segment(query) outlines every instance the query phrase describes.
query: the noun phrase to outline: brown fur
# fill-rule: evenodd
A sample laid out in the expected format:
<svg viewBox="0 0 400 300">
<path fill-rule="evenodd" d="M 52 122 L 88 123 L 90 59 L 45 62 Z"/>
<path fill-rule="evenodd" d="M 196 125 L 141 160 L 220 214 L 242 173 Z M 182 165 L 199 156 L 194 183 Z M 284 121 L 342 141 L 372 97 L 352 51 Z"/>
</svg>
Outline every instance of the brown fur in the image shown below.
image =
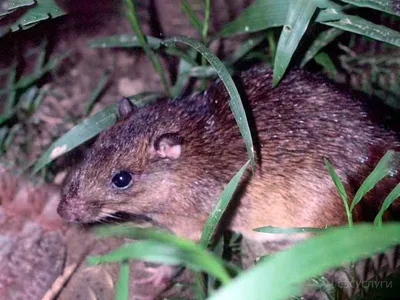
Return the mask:
<svg viewBox="0 0 400 300">
<path fill-rule="evenodd" d="M 388 149 L 397 148 L 399 144 L 395 133 L 376 123 L 363 103 L 321 78 L 300 70 L 290 72 L 274 90 L 271 86 L 272 72 L 268 70 L 253 69 L 244 73 L 236 80 L 242 95 L 251 125 L 255 130 L 254 138 L 257 151 L 257 166 L 254 176 L 249 172 L 245 175 L 233 201 L 230 211 L 230 227 L 252 237 L 266 237 L 252 231 L 253 228 L 268 225 L 284 227 L 310 226 L 315 227 L 342 224 L 347 220 L 342 202 L 323 162 L 323 156 L 328 158 L 344 183 L 349 194 L 353 195 L 361 183 Z M 101 134 L 83 163 L 72 173 L 63 193 L 63 199 L 59 207 L 59 213 L 70 221 L 93 222 L 120 211 L 146 217 L 153 223 L 193 239 L 198 239 L 204 223 L 215 202 L 226 184 L 247 159 L 245 147 L 228 104 L 229 97 L 222 83 L 218 82 L 204 92 L 183 99 L 163 100 L 135 111 L 107 131 Z M 158 137 L 166 133 L 176 133 L 183 137 L 182 152 L 178 159 L 162 158 L 155 155 L 154 144 Z M 367 213 L 377 208 L 391 187 L 398 182 L 398 178 L 389 178 L 381 183 L 377 191 L 359 205 L 356 214 L 356 220 L 370 219 Z M 112 173 L 118 170 L 129 170 L 133 175 L 133 185 L 125 190 L 116 190 L 111 183 Z"/>
</svg>

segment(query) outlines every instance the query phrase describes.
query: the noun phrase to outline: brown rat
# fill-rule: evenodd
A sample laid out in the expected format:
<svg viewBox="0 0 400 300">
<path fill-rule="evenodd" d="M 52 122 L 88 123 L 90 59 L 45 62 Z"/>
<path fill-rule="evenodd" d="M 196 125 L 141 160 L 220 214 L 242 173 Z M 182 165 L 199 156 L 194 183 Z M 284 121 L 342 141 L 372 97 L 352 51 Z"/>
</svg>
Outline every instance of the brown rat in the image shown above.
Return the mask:
<svg viewBox="0 0 400 300">
<path fill-rule="evenodd" d="M 152 223 L 194 240 L 199 239 L 203 225 L 225 185 L 245 162 L 248 158 L 244 144 L 228 104 L 229 96 L 222 82 L 217 82 L 207 90 L 189 97 L 170 100 L 165 99 L 139 109 L 134 108 L 128 100 L 122 100 L 118 108 L 122 119 L 108 130 L 100 134 L 86 158 L 71 175 L 63 190 L 63 197 L 58 209 L 61 216 L 70 221 L 86 223 L 98 221 L 121 212 L 143 218 Z M 387 150 L 399 147 L 398 137 L 394 131 L 385 128 L 373 119 L 367 106 L 347 92 L 319 77 L 301 70 L 291 71 L 276 88 L 271 88 L 272 74 L 271 70 L 253 69 L 242 74 L 235 80 L 243 99 L 254 134 L 257 156 L 256 170 L 253 175 L 248 171 L 239 186 L 224 224 L 229 221 L 229 228 L 256 239 L 269 240 L 270 236 L 252 231 L 256 227 L 264 226 L 295 227 L 319 227 L 342 224 L 347 221 L 343 204 L 323 161 L 323 156 L 328 158 L 341 178 L 351 198 L 359 186 Z M 394 176 L 384 180 L 356 207 L 355 220 L 370 219 L 388 192 L 399 181 L 395 169 Z"/>
</svg>

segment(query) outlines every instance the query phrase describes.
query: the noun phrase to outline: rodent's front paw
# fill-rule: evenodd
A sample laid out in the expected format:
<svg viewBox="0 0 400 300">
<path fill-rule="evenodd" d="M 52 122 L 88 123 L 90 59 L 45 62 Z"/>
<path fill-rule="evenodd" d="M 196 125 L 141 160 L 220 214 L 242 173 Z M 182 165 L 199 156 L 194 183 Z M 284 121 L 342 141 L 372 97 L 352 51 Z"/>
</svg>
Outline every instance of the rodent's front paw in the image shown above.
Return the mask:
<svg viewBox="0 0 400 300">
<path fill-rule="evenodd" d="M 174 266 L 144 262 L 143 263 L 144 267 L 144 271 L 150 275 L 146 277 L 138 279 L 134 282 L 137 284 L 150 284 L 159 287 L 166 287 L 170 283 L 177 272 L 179 267 Z"/>
</svg>

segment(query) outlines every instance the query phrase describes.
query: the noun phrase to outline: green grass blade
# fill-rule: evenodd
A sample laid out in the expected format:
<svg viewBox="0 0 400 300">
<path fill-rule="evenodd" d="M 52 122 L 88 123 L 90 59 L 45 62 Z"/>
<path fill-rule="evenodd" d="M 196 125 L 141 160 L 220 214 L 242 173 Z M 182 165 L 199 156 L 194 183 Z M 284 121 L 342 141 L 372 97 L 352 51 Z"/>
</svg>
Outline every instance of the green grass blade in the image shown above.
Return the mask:
<svg viewBox="0 0 400 300">
<path fill-rule="evenodd" d="M 55 0 L 41 0 L 39 1 L 35 1 L 35 5 L 30 8 L 20 17 L 13 23 L 10 27 L 12 31 L 17 31 L 21 29 L 26 29 L 31 27 L 35 25 L 41 21 L 53 18 L 59 17 L 66 14 L 66 13 L 61 7 L 57 5 Z"/>
<path fill-rule="evenodd" d="M 95 48 L 119 47 L 122 48 L 137 48 L 135 47 L 143 48 L 136 34 L 118 34 L 120 35 L 115 35 L 98 38 L 94 39 L 89 42 L 89 46 Z M 168 54 L 179 57 L 185 59 L 189 63 L 193 65 L 197 64 L 194 58 L 190 57 L 187 53 L 177 48 L 169 48 L 164 51 Z M 150 48 L 154 50 L 158 50 L 162 44 L 162 40 L 151 36 L 146 36 L 147 43 Z"/>
<path fill-rule="evenodd" d="M 349 202 L 345 188 L 339 177 L 330 163 L 325 157 L 324 161 L 327 168 L 335 185 L 342 200 L 346 213 L 348 219 L 348 223 L 350 227 L 353 225 L 352 215 L 351 211 L 349 207 Z"/>
<path fill-rule="evenodd" d="M 345 31 L 335 28 L 331 28 L 331 29 L 324 31 L 318 35 L 316 39 L 313 42 L 305 54 L 300 64 L 301 67 L 303 67 L 323 48 L 329 44 L 333 41 Z"/>
<path fill-rule="evenodd" d="M 217 76 L 217 72 L 215 69 L 215 68 L 208 66 L 194 66 L 188 71 L 188 75 L 191 77 L 202 78 L 212 78 Z"/>
<path fill-rule="evenodd" d="M 282 26 L 284 23 L 288 12 L 289 6 L 294 0 L 272 0 L 268 1 L 264 0 L 256 0 L 253 4 L 243 11 L 239 17 L 233 21 L 225 25 L 213 38 L 226 37 L 244 33 L 248 33 L 263 30 L 268 28 Z"/>
<path fill-rule="evenodd" d="M 102 74 L 100 79 L 95 89 L 92 93 L 86 105 L 85 110 L 85 115 L 89 115 L 94 105 L 99 98 L 101 93 L 104 91 L 109 81 L 111 73 L 110 74 L 109 70 L 105 70 Z"/>
<path fill-rule="evenodd" d="M 116 250 L 102 256 L 92 257 L 90 262 L 95 263 L 125 260 L 131 258 L 139 259 L 168 264 L 184 264 L 195 270 L 199 270 L 204 271 L 216 277 L 224 283 L 230 282 L 230 277 L 225 269 L 224 262 L 219 258 L 210 253 L 203 247 L 191 241 L 176 236 L 168 232 L 149 228 L 141 228 L 124 225 L 108 226 L 99 228 L 96 232 L 101 235 L 107 235 L 128 237 L 136 239 L 149 239 L 143 241 L 127 244 Z"/>
<path fill-rule="evenodd" d="M 193 66 L 196 66 L 197 64 L 195 58 L 191 57 L 191 55 L 177 48 L 170 47 L 165 49 L 165 53 L 169 54 L 170 55 L 176 56 L 184 60 Z"/>
<path fill-rule="evenodd" d="M 247 161 L 229 182 L 221 194 L 219 199 L 209 216 L 204 226 L 201 237 L 200 244 L 207 248 L 212 238 L 216 228 L 232 197 L 242 176 L 249 165 L 249 161 Z"/>
<path fill-rule="evenodd" d="M 162 94 L 155 92 L 144 92 L 131 96 L 129 96 L 129 98 L 134 105 L 140 108 L 154 102 L 159 98 L 162 97 Z"/>
<path fill-rule="evenodd" d="M 130 270 L 130 266 L 129 261 L 122 261 L 120 265 L 119 276 L 118 280 L 116 284 L 115 295 L 115 299 L 118 300 L 125 300 L 129 299 L 129 286 Z"/>
<path fill-rule="evenodd" d="M 47 53 L 46 49 L 48 44 L 48 43 L 47 39 L 43 39 L 37 50 L 38 50 L 38 52 L 35 64 L 35 69 L 34 73 L 40 73 L 45 64 Z"/>
<path fill-rule="evenodd" d="M 311 233 L 317 232 L 321 232 L 325 231 L 329 228 L 328 227 L 324 228 L 304 227 L 299 227 L 285 228 L 269 226 L 265 226 L 263 227 L 255 228 L 254 231 L 267 233 L 280 234 L 289 234 L 300 233 L 313 232 Z"/>
<path fill-rule="evenodd" d="M 130 23 L 132 28 L 137 36 L 141 46 L 145 52 L 147 56 L 151 62 L 155 71 L 159 74 L 164 91 L 166 95 L 170 95 L 169 86 L 166 77 L 165 72 L 158 55 L 154 52 L 148 44 L 147 38 L 143 34 L 138 18 L 136 10 L 136 5 L 135 1 L 131 0 L 124 0 L 125 5 L 126 9 L 126 15 Z"/>
<path fill-rule="evenodd" d="M 266 35 L 261 35 L 257 36 L 254 36 L 249 38 L 243 42 L 242 43 L 234 52 L 231 56 L 226 59 L 225 63 L 228 64 L 233 64 L 237 62 L 241 59 L 251 50 L 256 47 L 260 44 L 266 39 Z"/>
<path fill-rule="evenodd" d="M 360 224 L 351 228 L 345 227 L 334 228 L 300 243 L 285 251 L 272 255 L 260 262 L 254 267 L 242 273 L 229 284 L 219 290 L 208 299 L 214 300 L 237 299 L 255 300 L 264 299 L 274 300 L 283 299 L 292 296 L 297 286 L 306 280 L 325 271 L 330 268 L 336 267 L 348 262 L 367 257 L 377 252 L 382 251 L 400 242 L 400 224 L 387 224 L 382 227 L 375 227 L 370 224 Z"/>
<path fill-rule="evenodd" d="M 335 65 L 333 61 L 330 56 L 327 53 L 323 52 L 319 52 L 314 58 L 316 63 L 317 63 L 323 67 L 329 73 L 329 77 L 333 79 L 334 79 L 336 74 L 337 74 L 337 70 Z"/>
<path fill-rule="evenodd" d="M 351 15 L 344 15 L 341 19 L 337 21 L 325 22 L 321 22 L 321 23 L 344 30 L 366 36 L 376 40 L 381 41 L 400 47 L 400 32 L 391 29 L 384 26 L 375 24 L 357 16 Z"/>
<path fill-rule="evenodd" d="M 187 1 L 188 0 L 181 0 L 181 6 L 184 11 L 188 16 L 190 21 L 197 31 L 200 33 L 202 32 L 202 26 L 201 22 L 195 13 L 190 5 Z"/>
<path fill-rule="evenodd" d="M 64 154 L 98 134 L 103 130 L 108 128 L 114 124 L 116 120 L 115 109 L 116 111 L 116 105 L 112 105 L 102 111 L 95 114 L 91 117 L 86 119 L 82 122 L 75 126 L 51 145 L 39 159 L 33 167 L 33 173 L 35 173 L 56 158 Z"/>
<path fill-rule="evenodd" d="M 119 47 L 123 48 L 127 48 L 142 47 L 142 46 L 137 35 L 131 34 L 118 34 L 120 35 L 115 35 L 98 38 L 94 39 L 89 42 L 89 46 L 95 48 Z M 156 50 L 160 48 L 162 40 L 151 36 L 146 36 L 147 43 L 150 48 Z"/>
<path fill-rule="evenodd" d="M 395 15 L 400 16 L 400 10 L 398 7 L 396 12 L 394 9 L 396 1 L 390 0 L 378 0 L 380 1 L 372 0 L 356 0 L 358 1 L 352 0 L 341 0 L 344 2 L 357 6 L 362 7 L 366 7 L 370 8 L 384 12 Z M 397 4 L 398 6 L 398 1 Z"/>
<path fill-rule="evenodd" d="M 143 240 L 141 241 L 137 241 L 130 243 L 126 243 L 122 246 L 105 254 L 97 256 L 90 256 L 88 259 L 88 264 L 93 265 L 103 263 L 123 262 L 132 259 L 136 259 L 150 262 L 167 264 L 172 265 L 177 265 L 183 263 L 185 256 L 179 248 L 168 245 L 162 242 L 151 240 Z"/>
<path fill-rule="evenodd" d="M 35 4 L 35 1 L 31 0 L 15 0 L 11 1 L 7 1 L 8 3 L 8 10 L 14 10 L 22 7 L 29 6 Z"/>
<path fill-rule="evenodd" d="M 13 110 L 8 110 L 8 111 L 0 115 L 0 126 L 4 124 L 6 122 L 15 114 L 16 110 L 17 109 L 11 109 Z"/>
<path fill-rule="evenodd" d="M 55 68 L 68 56 L 69 56 L 69 53 L 65 53 L 60 55 L 59 55 L 51 59 L 38 71 L 34 73 L 21 77 L 17 82 L 14 87 L 14 89 L 25 89 L 29 87 L 35 83 L 46 74 Z"/>
<path fill-rule="evenodd" d="M 8 92 L 7 99 L 5 105 L 3 109 L 3 113 L 1 114 L 7 114 L 9 115 L 13 109 L 17 99 L 16 98 L 16 92 L 14 88 L 15 83 L 16 85 L 17 71 L 17 63 L 15 59 L 9 69 L 9 72 L 7 80 L 7 88 Z"/>
<path fill-rule="evenodd" d="M 374 224 L 379 226 L 382 225 L 382 218 L 384 213 L 390 206 L 394 201 L 400 197 L 400 183 L 396 185 L 396 186 L 389 194 L 385 199 L 380 210 L 374 220 Z"/>
<path fill-rule="evenodd" d="M 326 3 L 326 7 L 325 5 L 321 10 L 319 10 L 317 15 L 315 19 L 315 22 L 320 22 L 335 21 L 340 20 L 343 16 L 343 9 L 346 7 L 341 5 L 334 2 L 327 0 L 329 1 L 321 0 Z"/>
<path fill-rule="evenodd" d="M 305 0 L 296 0 L 290 5 L 287 17 L 280 36 L 275 57 L 273 81 L 273 86 L 276 86 L 283 76 L 296 49 L 302 37 L 305 32 L 312 17 L 317 8 L 315 1 Z"/>
<path fill-rule="evenodd" d="M 195 298 L 193 299 L 200 300 L 206 299 L 206 295 L 207 293 L 203 278 L 202 273 L 194 271 L 193 272 L 194 282 L 193 291 Z"/>
<path fill-rule="evenodd" d="M 175 84 L 172 89 L 172 96 L 175 97 L 179 96 L 187 83 L 190 77 L 189 72 L 191 68 L 191 64 L 190 64 L 186 61 L 187 60 L 181 59 L 178 66 L 178 70 L 177 79 Z"/>
<path fill-rule="evenodd" d="M 0 158 L 5 151 L 4 143 L 9 133 L 9 128 L 7 127 L 0 127 Z"/>
<path fill-rule="evenodd" d="M 375 168 L 370 174 L 364 181 L 356 193 L 352 202 L 350 209 L 352 211 L 354 208 L 369 191 L 381 180 L 387 175 L 390 167 L 390 164 L 392 160 L 394 155 L 394 151 L 389 150 L 378 163 Z"/>
<path fill-rule="evenodd" d="M 208 32 L 209 26 L 210 13 L 211 9 L 210 4 L 211 6 L 211 0 L 205 0 L 205 6 L 204 19 L 202 28 L 201 37 L 202 43 L 206 44 Z"/>
<path fill-rule="evenodd" d="M 188 37 L 173 37 L 164 41 L 166 46 L 177 43 L 183 43 L 190 46 L 194 49 L 202 54 L 207 60 L 216 70 L 221 80 L 224 84 L 229 94 L 230 98 L 229 103 L 237 123 L 242 136 L 244 139 L 251 164 L 254 170 L 254 149 L 253 144 L 252 137 L 246 114 L 239 94 L 237 89 L 228 71 L 222 62 L 208 49 L 201 43 L 196 40 L 192 39 Z"/>
</svg>

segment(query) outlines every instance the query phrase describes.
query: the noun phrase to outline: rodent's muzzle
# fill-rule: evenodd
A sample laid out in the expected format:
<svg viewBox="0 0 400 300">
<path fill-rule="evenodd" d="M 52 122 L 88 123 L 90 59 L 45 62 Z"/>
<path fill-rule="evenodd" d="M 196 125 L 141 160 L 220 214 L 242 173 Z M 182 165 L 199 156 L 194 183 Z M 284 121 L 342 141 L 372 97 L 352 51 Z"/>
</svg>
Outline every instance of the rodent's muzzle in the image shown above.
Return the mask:
<svg viewBox="0 0 400 300">
<path fill-rule="evenodd" d="M 99 218 L 100 211 L 100 207 L 93 205 L 89 205 L 86 201 L 74 198 L 72 199 L 63 199 L 58 206 L 57 211 L 61 217 L 69 222 L 89 223 L 97 221 Z"/>
</svg>

